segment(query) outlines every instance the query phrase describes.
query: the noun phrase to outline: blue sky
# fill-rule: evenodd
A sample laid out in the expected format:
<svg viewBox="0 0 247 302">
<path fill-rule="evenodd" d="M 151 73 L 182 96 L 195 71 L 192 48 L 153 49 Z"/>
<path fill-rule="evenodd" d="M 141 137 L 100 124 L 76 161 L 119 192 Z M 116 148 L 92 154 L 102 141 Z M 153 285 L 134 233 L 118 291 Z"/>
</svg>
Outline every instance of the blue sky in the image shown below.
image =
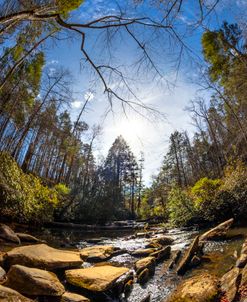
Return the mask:
<svg viewBox="0 0 247 302">
<path fill-rule="evenodd" d="M 75 94 L 72 103 L 71 113 L 74 118 L 85 100 L 88 91 L 92 91 L 93 96 L 83 118 L 90 125 L 99 124 L 104 128 L 95 148 L 96 156 L 105 155 L 116 137 L 122 133 L 137 157 L 141 150 L 145 153 L 145 168 L 144 175 L 146 184 L 150 183 L 151 175 L 157 173 L 168 146 L 169 135 L 176 130 L 186 130 L 191 138 L 194 130 L 188 113 L 183 110 L 198 93 L 198 87 L 196 83 L 198 76 L 196 64 L 204 64 L 202 60 L 200 41 L 203 30 L 200 26 L 196 30 L 190 31 L 190 25 L 194 22 L 196 7 L 194 1 L 186 1 L 181 14 L 176 22 L 176 28 L 181 35 L 186 34 L 185 42 L 193 51 L 193 61 L 186 53 L 182 58 L 180 68 L 178 73 L 176 67 L 179 49 L 175 44 L 169 45 L 169 37 L 165 32 L 161 38 L 154 38 L 148 47 L 156 49 L 152 53 L 154 61 L 164 76 L 163 80 L 156 81 L 151 71 L 147 68 L 138 73 L 133 64 L 137 59 L 137 46 L 123 33 L 120 38 L 116 38 L 111 46 L 113 50 L 111 60 L 113 66 L 119 66 L 131 80 L 135 93 L 142 102 L 156 108 L 165 114 L 166 118 L 149 121 L 127 109 L 127 119 L 125 116 L 118 101 L 114 101 L 113 112 L 105 116 L 104 114 L 109 104 L 103 92 L 102 84 L 95 80 L 89 65 L 85 62 L 80 49 L 80 38 L 74 34 L 69 40 L 60 41 L 55 45 L 49 45 L 46 62 L 48 68 L 56 68 L 61 65 L 69 69 L 73 76 Z M 121 1 L 117 2 L 110 0 L 85 0 L 80 9 L 73 13 L 71 19 L 78 22 L 83 22 L 107 14 L 114 14 L 119 5 L 123 7 L 129 1 Z M 247 0 L 224 0 L 218 7 L 216 13 L 211 15 L 203 26 L 212 29 L 219 28 L 223 21 L 234 22 L 244 15 L 247 8 Z M 102 38 L 93 32 L 86 32 L 86 49 L 97 63 L 108 62 L 109 58 L 109 51 L 107 47 L 102 47 Z M 144 4 L 137 13 L 128 6 L 129 14 L 148 15 L 155 19 L 160 19 L 162 15 L 161 11 Z M 139 32 L 141 39 L 145 39 L 149 32 Z M 116 87 L 117 83 L 116 79 L 111 82 L 112 87 Z M 125 94 L 124 88 L 121 93 Z M 124 96 L 128 98 L 129 94 Z"/>
</svg>

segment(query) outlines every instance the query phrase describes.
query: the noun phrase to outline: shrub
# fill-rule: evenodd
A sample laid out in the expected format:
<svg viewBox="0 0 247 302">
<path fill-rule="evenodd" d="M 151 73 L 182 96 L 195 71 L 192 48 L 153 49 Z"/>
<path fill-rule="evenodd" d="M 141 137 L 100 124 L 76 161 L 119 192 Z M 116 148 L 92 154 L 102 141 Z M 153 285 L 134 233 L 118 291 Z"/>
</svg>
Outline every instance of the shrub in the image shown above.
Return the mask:
<svg viewBox="0 0 247 302">
<path fill-rule="evenodd" d="M 189 224 L 195 216 L 196 214 L 196 210 L 194 206 L 193 200 L 192 200 L 187 192 L 178 187 L 173 187 L 168 196 L 168 201 L 169 221 L 173 224 L 179 226 L 184 226 Z"/>
<path fill-rule="evenodd" d="M 58 194 L 56 190 L 43 185 L 40 179 L 31 174 L 25 174 L 19 167 L 12 157 L 6 153 L 0 151 L 0 215 L 21 222 L 33 222 L 38 223 L 52 220 L 54 208 L 58 205 Z"/>
<path fill-rule="evenodd" d="M 221 184 L 221 180 L 219 179 L 210 179 L 205 177 L 196 182 L 194 186 L 191 189 L 191 196 L 194 201 L 195 206 L 198 212 L 199 217 L 203 220 L 208 221 L 215 221 L 217 216 L 216 210 L 220 207 L 221 207 L 221 203 L 216 198 L 219 188 Z"/>
</svg>

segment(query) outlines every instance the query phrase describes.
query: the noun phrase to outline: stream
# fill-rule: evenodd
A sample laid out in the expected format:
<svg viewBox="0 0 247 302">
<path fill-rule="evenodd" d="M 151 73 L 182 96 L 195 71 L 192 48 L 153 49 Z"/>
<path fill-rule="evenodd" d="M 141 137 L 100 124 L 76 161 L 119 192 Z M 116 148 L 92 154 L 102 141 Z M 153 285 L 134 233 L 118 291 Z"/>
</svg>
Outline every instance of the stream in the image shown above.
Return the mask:
<svg viewBox="0 0 247 302">
<path fill-rule="evenodd" d="M 183 277 L 179 277 L 174 271 L 167 268 L 169 260 L 161 262 L 156 265 L 155 273 L 146 284 L 142 286 L 135 282 L 132 290 L 127 298 L 119 297 L 118 299 L 114 299 L 110 296 L 105 295 L 104 301 L 101 296 L 100 302 L 106 301 L 113 302 L 123 301 L 130 302 L 140 302 L 149 295 L 151 296 L 150 302 L 164 302 L 174 288 L 180 283 L 183 278 L 186 278 L 207 272 L 221 277 L 225 273 L 234 265 L 241 249 L 242 244 L 247 233 L 247 227 L 242 228 L 234 228 L 229 231 L 229 235 L 233 236 L 231 239 L 222 241 L 211 241 L 206 243 L 204 249 L 204 261 L 200 265 L 193 269 L 188 271 Z M 124 230 L 84 231 L 77 229 L 51 229 L 45 228 L 39 231 L 30 230 L 30 233 L 41 239 L 46 240 L 49 245 L 58 248 L 74 250 L 80 249 L 91 246 L 100 245 L 112 245 L 131 252 L 138 249 L 145 248 L 148 242 L 148 238 L 141 238 L 133 236 L 138 230 Z M 195 229 L 184 229 L 174 228 L 161 233 L 160 236 L 167 236 L 171 237 L 175 240 L 171 246 L 171 252 L 179 250 L 183 252 L 190 244 L 193 239 L 199 232 Z M 135 263 L 139 258 L 133 257 L 128 252 L 114 257 L 107 261 L 117 266 L 124 266 L 133 269 Z M 84 262 L 83 267 L 88 267 L 95 264 Z M 91 300 L 95 302 L 98 300 Z"/>
<path fill-rule="evenodd" d="M 233 235 L 233 238 L 225 241 L 211 241 L 206 244 L 204 250 L 205 258 L 201 265 L 189 271 L 181 278 L 172 270 L 167 269 L 168 260 L 157 264 L 154 276 L 142 287 L 136 282 L 127 300 L 121 300 L 121 296 L 118 300 L 114 300 L 109 296 L 105 296 L 105 301 L 117 301 L 140 302 L 150 294 L 152 302 L 166 301 L 166 299 L 174 288 L 180 283 L 182 278 L 186 278 L 206 272 L 217 275 L 219 277 L 229 270 L 231 266 L 235 264 L 236 260 L 239 255 L 244 238 L 247 233 L 247 227 L 243 228 L 235 228 L 229 231 L 229 235 Z M 133 238 L 133 234 L 139 231 L 102 231 L 83 231 L 71 229 L 44 229 L 34 234 L 40 238 L 46 240 L 48 244 L 56 247 L 69 249 L 82 248 L 95 245 L 112 245 L 126 250 L 130 252 L 140 248 L 144 248 L 148 239 L 144 238 Z M 196 230 L 181 229 L 177 228 L 168 230 L 160 235 L 170 236 L 174 239 L 174 243 L 170 246 L 172 251 L 185 250 L 190 244 L 193 239 L 199 232 Z M 118 266 L 125 266 L 129 268 L 133 268 L 134 264 L 139 258 L 133 257 L 128 252 L 114 257 L 107 261 L 108 262 Z M 84 267 L 94 265 L 85 262 Z"/>
</svg>

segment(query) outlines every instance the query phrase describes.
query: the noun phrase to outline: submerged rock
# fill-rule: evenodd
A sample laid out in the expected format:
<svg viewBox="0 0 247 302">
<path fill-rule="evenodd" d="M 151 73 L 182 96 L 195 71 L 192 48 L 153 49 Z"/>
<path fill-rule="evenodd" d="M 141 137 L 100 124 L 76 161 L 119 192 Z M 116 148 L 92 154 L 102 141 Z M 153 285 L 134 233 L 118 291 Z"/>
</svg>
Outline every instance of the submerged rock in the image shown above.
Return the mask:
<svg viewBox="0 0 247 302">
<path fill-rule="evenodd" d="M 34 300 L 32 300 L 27 298 L 22 295 L 16 291 L 7 287 L 0 285 L 0 301 L 3 302 L 30 302 Z"/>
<path fill-rule="evenodd" d="M 38 244 L 36 245 L 32 245 L 20 247 L 15 248 L 9 252 L 6 253 L 4 262 L 6 266 L 10 267 L 12 265 L 19 264 L 25 266 L 51 270 L 63 268 L 75 267 L 79 267 L 83 262 L 80 257 L 80 254 L 77 252 L 61 250 L 50 247 L 45 244 Z"/>
<path fill-rule="evenodd" d="M 181 283 L 175 291 L 170 297 L 167 302 L 214 302 L 218 301 L 219 291 L 218 281 L 217 278 L 209 274 L 201 274 L 203 275 L 196 276 L 186 280 Z"/>
<path fill-rule="evenodd" d="M 234 221 L 234 219 L 232 218 L 222 223 L 215 227 L 216 228 L 211 229 L 202 235 L 200 237 L 200 241 L 214 240 L 221 239 L 225 238 L 226 235 L 228 230 L 229 230 L 232 225 Z"/>
<path fill-rule="evenodd" d="M 102 266 L 98 266 L 81 269 L 66 270 L 65 274 L 67 282 L 75 286 L 89 290 L 95 292 L 100 292 L 105 291 L 114 287 L 116 280 L 131 271 L 127 268 L 123 267 L 117 267 L 109 265 L 104 265 Z M 123 283 L 125 281 L 123 278 Z"/>
<path fill-rule="evenodd" d="M 22 242 L 37 243 L 45 243 L 45 241 L 39 239 L 31 235 L 23 233 L 16 233 L 16 234 L 20 240 Z"/>
<path fill-rule="evenodd" d="M 20 240 L 13 230 L 8 226 L 3 224 L 0 224 L 0 238 L 1 238 L 9 242 L 16 243 L 16 244 L 20 244 Z"/>
<path fill-rule="evenodd" d="M 233 302 L 235 299 L 238 291 L 239 283 L 241 277 L 239 268 L 235 267 L 225 274 L 221 279 L 221 289 L 225 295 L 227 299 L 228 302 Z"/>
<path fill-rule="evenodd" d="M 123 252 L 126 252 L 124 251 L 123 251 L 119 248 L 109 245 L 97 245 L 95 246 L 84 248 L 81 250 L 80 251 L 81 258 L 89 262 L 95 262 L 107 260 L 114 256 Z"/>
<path fill-rule="evenodd" d="M 76 293 L 65 292 L 62 296 L 60 302 L 89 302 L 91 301 L 87 298 L 81 295 L 75 294 Z"/>
<path fill-rule="evenodd" d="M 177 269 L 177 274 L 184 274 L 186 271 L 190 266 L 191 261 L 193 257 L 196 253 L 200 247 L 199 244 L 199 236 L 197 236 L 193 241 L 189 248 L 185 253 L 181 260 Z"/>
<path fill-rule="evenodd" d="M 13 265 L 10 269 L 7 275 L 7 281 L 4 285 L 13 289 L 23 294 L 34 296 L 61 296 L 65 291 L 64 286 L 60 282 L 57 277 L 54 273 L 39 269 L 35 268 L 31 268 L 19 265 Z"/>
</svg>

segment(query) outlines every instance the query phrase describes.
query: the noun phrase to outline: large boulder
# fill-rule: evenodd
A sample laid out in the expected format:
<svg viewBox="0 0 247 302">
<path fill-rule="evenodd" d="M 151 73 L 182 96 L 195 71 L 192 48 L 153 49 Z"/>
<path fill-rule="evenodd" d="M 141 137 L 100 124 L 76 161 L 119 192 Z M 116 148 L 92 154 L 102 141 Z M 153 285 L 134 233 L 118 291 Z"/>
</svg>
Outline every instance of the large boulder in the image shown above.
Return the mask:
<svg viewBox="0 0 247 302">
<path fill-rule="evenodd" d="M 81 295 L 75 294 L 76 293 L 65 292 L 62 296 L 60 302 L 89 302 L 91 301 L 87 298 Z"/>
<path fill-rule="evenodd" d="M 209 274 L 203 274 L 191 278 L 186 280 L 180 285 L 179 285 L 175 291 L 168 300 L 170 302 L 214 302 L 218 301 L 219 291 L 219 287 L 217 278 Z"/>
<path fill-rule="evenodd" d="M 65 291 L 64 286 L 60 282 L 57 277 L 54 273 L 39 269 L 35 268 L 31 268 L 19 265 L 13 265 L 8 272 L 7 277 L 7 281 L 4 285 L 13 289 L 23 294 L 34 296 L 61 296 Z"/>
<path fill-rule="evenodd" d="M 228 230 L 229 230 L 232 225 L 234 221 L 234 219 L 232 218 L 222 223 L 215 227 L 216 228 L 211 229 L 200 236 L 200 241 L 216 240 L 223 239 L 224 239 L 226 235 Z"/>
<path fill-rule="evenodd" d="M 177 274 L 184 274 L 189 267 L 190 267 L 191 261 L 193 257 L 198 251 L 200 247 L 199 244 L 199 236 L 197 236 L 193 241 L 189 248 L 185 253 L 180 262 L 177 269 Z"/>
<path fill-rule="evenodd" d="M 25 297 L 16 291 L 7 287 L 0 285 L 0 301 L 3 302 L 29 302 L 34 301 Z"/>
<path fill-rule="evenodd" d="M 167 246 L 157 251 L 150 254 L 150 256 L 155 257 L 157 261 L 161 261 L 164 260 L 169 259 L 171 252 L 171 247 L 169 246 Z"/>
<path fill-rule="evenodd" d="M 143 270 L 147 268 L 149 269 L 150 273 L 153 273 L 155 270 L 155 257 L 148 257 L 141 259 L 136 262 L 135 265 L 135 269 L 137 274 L 138 274 Z"/>
<path fill-rule="evenodd" d="M 241 278 L 240 269 L 236 267 L 235 267 L 225 274 L 223 276 L 221 279 L 221 289 L 225 296 L 228 302 L 231 302 L 235 300 L 238 290 L 240 278 Z"/>
<path fill-rule="evenodd" d="M 122 252 L 119 248 L 113 246 L 107 245 L 97 245 L 95 246 L 84 248 L 81 250 L 80 251 L 81 258 L 86 261 L 91 262 L 96 262 L 103 261 L 107 260 L 116 255 Z"/>
<path fill-rule="evenodd" d="M 124 275 L 129 273 L 130 269 L 123 267 L 117 267 L 109 265 L 101 265 L 103 266 L 98 266 L 81 269 L 66 270 L 65 274 L 67 282 L 75 286 L 89 290 L 95 292 L 102 292 L 112 288 L 117 280 Z"/>
<path fill-rule="evenodd" d="M 137 283 L 140 283 L 142 285 L 146 283 L 149 279 L 150 275 L 150 272 L 148 268 L 146 268 L 140 272 L 137 277 Z"/>
<path fill-rule="evenodd" d="M 24 233 L 16 233 L 16 234 L 20 240 L 21 242 L 36 243 L 44 243 L 44 241 L 37 238 L 31 235 Z"/>
<path fill-rule="evenodd" d="M 148 243 L 147 247 L 153 247 L 161 245 L 162 246 L 169 245 L 173 243 L 174 241 L 175 240 L 171 237 L 167 236 L 160 236 L 162 237 L 157 237 L 150 240 L 149 245 Z"/>
<path fill-rule="evenodd" d="M 4 239 L 6 241 L 11 242 L 16 244 L 20 244 L 20 240 L 13 230 L 8 226 L 4 224 L 0 224 L 0 238 Z"/>
<path fill-rule="evenodd" d="M 138 249 L 132 252 L 131 255 L 137 257 L 143 257 L 148 256 L 157 251 L 159 249 L 155 248 L 149 248 L 145 249 Z"/>
<path fill-rule="evenodd" d="M 243 268 L 247 263 L 247 240 L 245 240 L 245 242 L 243 244 L 240 255 L 239 259 L 237 261 L 236 266 L 240 268 Z"/>
<path fill-rule="evenodd" d="M 68 251 L 56 249 L 49 246 L 45 244 L 39 244 L 35 245 L 30 245 L 21 247 L 17 247 L 10 251 L 6 253 L 4 262 L 6 266 L 10 267 L 12 265 L 19 264 L 25 266 L 44 269 L 53 270 L 62 268 L 79 267 L 83 262 L 78 252 Z"/>
</svg>

